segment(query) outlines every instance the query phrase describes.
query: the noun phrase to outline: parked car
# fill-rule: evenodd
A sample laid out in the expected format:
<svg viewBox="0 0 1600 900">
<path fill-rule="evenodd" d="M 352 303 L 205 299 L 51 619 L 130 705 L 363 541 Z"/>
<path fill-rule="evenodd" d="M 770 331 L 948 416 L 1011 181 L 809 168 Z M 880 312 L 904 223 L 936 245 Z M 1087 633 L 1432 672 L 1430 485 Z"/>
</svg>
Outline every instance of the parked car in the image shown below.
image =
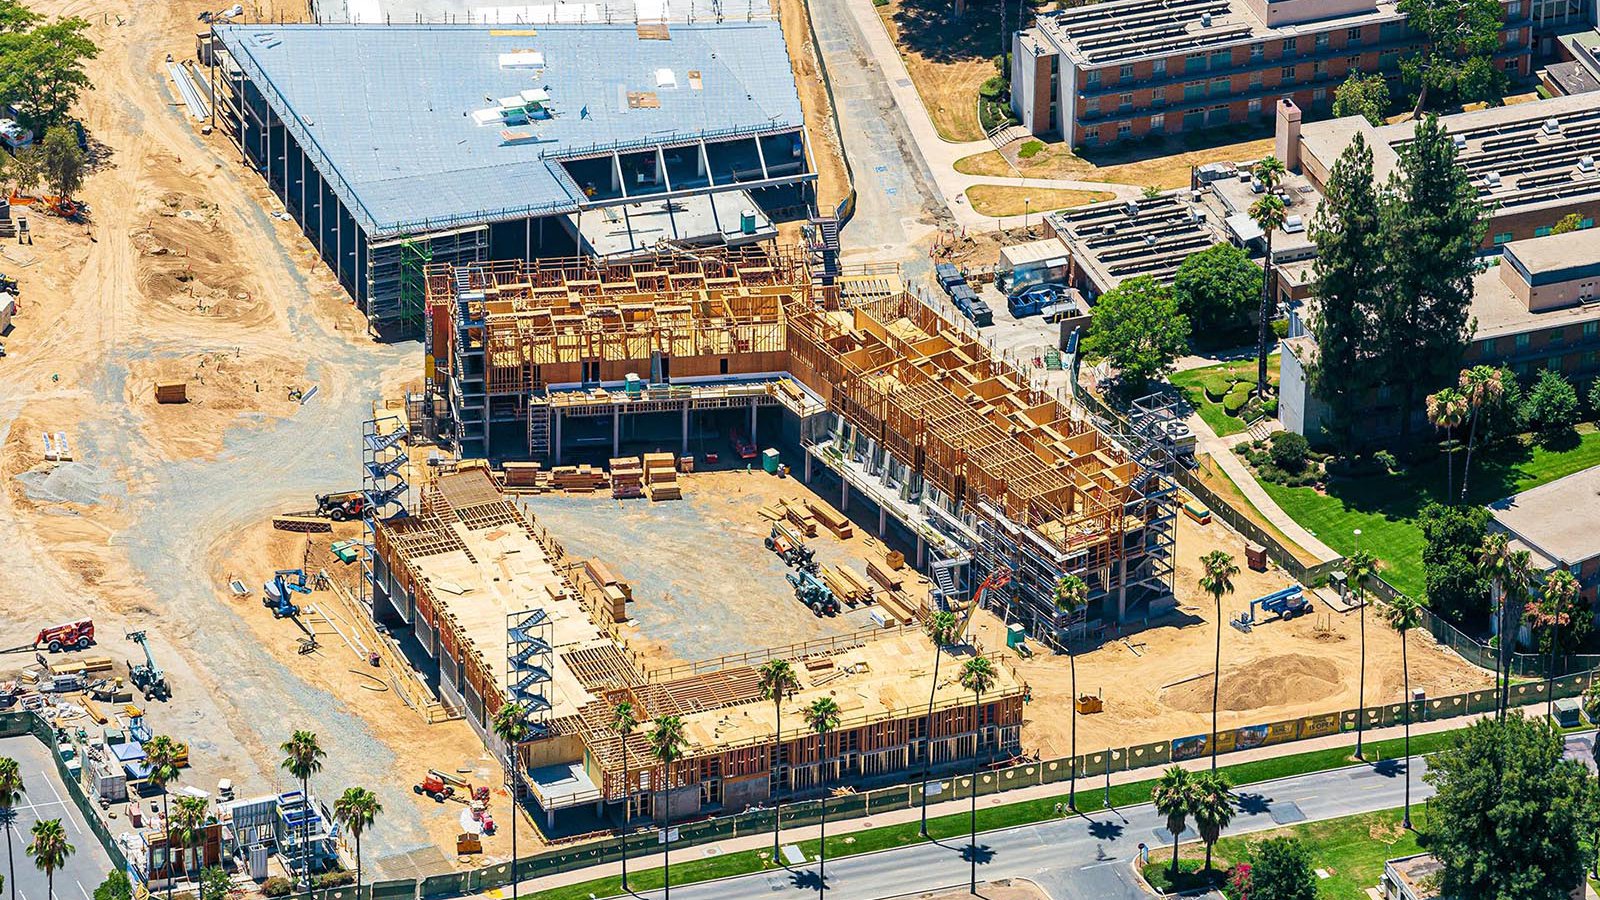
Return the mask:
<svg viewBox="0 0 1600 900">
<path fill-rule="evenodd" d="M 1067 299 L 1066 290 L 1063 286 L 1052 284 L 1039 284 L 1008 296 L 1007 301 L 1008 309 L 1014 317 L 1020 318 L 1038 314 L 1044 307 L 1057 305 Z"/>
<path fill-rule="evenodd" d="M 33 144 L 34 136 L 31 130 L 23 127 L 13 119 L 0 119 L 0 142 L 13 151 L 26 148 Z"/>
</svg>

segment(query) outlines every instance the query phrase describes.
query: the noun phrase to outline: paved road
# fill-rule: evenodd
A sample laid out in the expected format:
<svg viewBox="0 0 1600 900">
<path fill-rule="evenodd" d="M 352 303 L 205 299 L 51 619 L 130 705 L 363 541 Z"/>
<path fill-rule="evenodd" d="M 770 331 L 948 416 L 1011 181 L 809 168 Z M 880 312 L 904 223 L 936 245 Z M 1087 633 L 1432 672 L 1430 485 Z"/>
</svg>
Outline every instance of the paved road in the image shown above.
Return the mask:
<svg viewBox="0 0 1600 900">
<path fill-rule="evenodd" d="M 109 857 L 83 820 L 57 775 L 48 750 L 31 736 L 0 739 L 0 755 L 16 759 L 22 772 L 25 790 L 23 800 L 18 806 L 13 847 L 18 900 L 46 900 L 46 878 L 24 853 L 29 831 L 38 820 L 62 819 L 70 844 L 76 849 L 64 869 L 54 874 L 54 900 L 91 900 L 94 890 L 111 870 Z M 6 875 L 4 854 L 0 852 L 0 875 Z"/>
<path fill-rule="evenodd" d="M 1156 854 L 1171 843 L 1154 808 L 1148 805 L 979 834 L 979 880 L 1025 877 L 1039 884 L 1055 900 L 1134 900 L 1148 896 L 1135 885 L 1130 865 L 1142 841 Z M 1246 786 L 1240 790 L 1241 812 L 1226 833 L 1233 835 L 1270 829 L 1302 821 L 1327 819 L 1399 807 L 1404 797 L 1404 764 L 1396 760 Z M 873 900 L 966 883 L 969 869 L 967 840 L 958 838 L 832 861 L 827 866 L 829 893 L 840 900 Z M 763 873 L 676 888 L 673 894 L 683 900 L 731 900 L 735 898 L 804 898 L 817 893 L 815 866 L 776 873 Z M 1434 793 L 1423 780 L 1426 762 L 1415 757 L 1412 781 L 1412 803 L 1420 803 Z M 1568 755 L 1587 755 L 1594 733 L 1568 737 Z M 660 892 L 647 892 L 639 896 L 657 898 Z"/>
</svg>

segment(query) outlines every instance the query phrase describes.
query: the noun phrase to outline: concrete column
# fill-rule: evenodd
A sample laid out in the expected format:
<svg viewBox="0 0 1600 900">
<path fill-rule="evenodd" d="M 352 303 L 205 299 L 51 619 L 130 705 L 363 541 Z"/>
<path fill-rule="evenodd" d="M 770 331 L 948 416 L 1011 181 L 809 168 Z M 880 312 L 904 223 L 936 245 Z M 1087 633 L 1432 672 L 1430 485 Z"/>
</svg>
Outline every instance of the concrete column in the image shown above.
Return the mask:
<svg viewBox="0 0 1600 900">
<path fill-rule="evenodd" d="M 880 504 L 877 537 L 881 540 L 886 533 L 887 525 L 887 509 L 885 505 Z"/>
<path fill-rule="evenodd" d="M 757 435 L 757 407 L 755 399 L 753 397 L 750 401 L 750 441 L 752 445 L 759 447 Z"/>
<path fill-rule="evenodd" d="M 554 462 L 555 465 L 560 465 L 562 457 L 562 415 L 559 410 L 553 409 L 553 441 L 552 446 Z"/>
<path fill-rule="evenodd" d="M 841 489 L 840 512 L 842 513 L 847 510 L 849 495 L 849 485 L 847 480 L 841 474 Z"/>
<path fill-rule="evenodd" d="M 682 410 L 682 450 L 680 456 L 688 456 L 689 444 L 690 411 L 687 403 Z"/>
<path fill-rule="evenodd" d="M 915 558 L 915 563 L 916 567 L 919 571 L 925 566 L 925 540 L 919 532 L 916 539 Z"/>
<path fill-rule="evenodd" d="M 613 451 L 612 455 L 614 458 L 620 456 L 620 426 L 621 418 L 620 409 L 614 409 L 613 414 Z"/>
<path fill-rule="evenodd" d="M 812 477 L 812 468 L 813 458 L 810 450 L 805 450 L 803 454 L 803 481 L 809 485 Z"/>
<path fill-rule="evenodd" d="M 1120 558 L 1119 565 L 1119 581 L 1117 595 L 1117 621 L 1122 622 L 1126 617 L 1126 594 L 1127 560 L 1125 555 Z"/>
</svg>

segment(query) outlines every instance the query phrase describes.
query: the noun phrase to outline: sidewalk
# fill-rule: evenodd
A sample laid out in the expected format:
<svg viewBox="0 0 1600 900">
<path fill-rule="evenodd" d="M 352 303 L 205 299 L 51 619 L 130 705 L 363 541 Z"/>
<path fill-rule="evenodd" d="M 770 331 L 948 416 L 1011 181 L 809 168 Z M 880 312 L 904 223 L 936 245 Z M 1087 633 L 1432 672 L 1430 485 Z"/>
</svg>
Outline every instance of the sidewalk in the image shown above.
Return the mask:
<svg viewBox="0 0 1600 900">
<path fill-rule="evenodd" d="M 1253 474 L 1232 449 L 1236 445 L 1250 439 L 1248 432 L 1220 439 L 1197 414 L 1191 414 L 1185 421 L 1197 437 L 1197 453 L 1207 454 L 1218 464 L 1261 515 L 1274 525 L 1286 536 L 1322 562 L 1339 559 L 1342 555 L 1328 546 L 1283 511 L 1259 484 Z"/>
<path fill-rule="evenodd" d="M 1354 747 L 1354 731 L 1323 737 L 1226 754 L 1218 757 L 1219 767 L 1339 747 Z M 772 833 L 767 831 L 708 844 L 674 849 L 679 862 L 750 850 L 771 849 Z M 917 806 L 828 823 L 829 837 L 846 836 L 874 828 L 920 821 L 921 808 Z M 530 894 L 535 890 L 577 884 L 604 877 L 621 875 L 620 861 L 519 881 L 519 892 Z M 992 807 L 1045 798 L 1065 798 L 1069 790 L 1066 781 L 1020 788 L 978 798 L 981 806 Z M 1484 716 L 1480 714 L 1412 724 L 1413 736 L 1461 728 Z M 1112 773 L 1109 784 L 1116 785 L 1158 778 L 1163 766 L 1152 766 Z M 970 798 L 933 803 L 927 810 L 930 819 L 945 815 L 966 813 L 970 808 Z M 629 874 L 660 868 L 660 853 L 654 852 L 629 859 Z M 787 844 L 817 838 L 817 826 L 810 825 L 797 829 L 780 831 L 780 843 Z M 1363 740 L 1368 743 L 1403 737 L 1403 727 L 1367 730 Z M 1103 776 L 1079 779 L 1078 788 L 1081 793 L 1103 790 L 1108 780 Z M 1177 763 L 1191 772 L 1210 768 L 1209 756 Z M 509 895 L 509 886 L 480 895 L 498 899 Z"/>
</svg>

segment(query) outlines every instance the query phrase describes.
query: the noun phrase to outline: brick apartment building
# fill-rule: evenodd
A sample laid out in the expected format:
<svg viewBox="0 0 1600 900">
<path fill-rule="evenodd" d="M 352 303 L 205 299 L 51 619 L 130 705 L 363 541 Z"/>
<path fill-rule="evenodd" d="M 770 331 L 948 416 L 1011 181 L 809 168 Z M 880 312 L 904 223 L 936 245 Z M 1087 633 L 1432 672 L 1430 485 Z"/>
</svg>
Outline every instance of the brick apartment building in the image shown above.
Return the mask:
<svg viewBox="0 0 1600 900">
<path fill-rule="evenodd" d="M 1401 57 L 1421 44 L 1391 0 L 1114 0 L 1040 16 L 1035 26 L 1013 35 L 1012 108 L 1031 134 L 1061 134 L 1074 146 L 1094 146 L 1156 134 L 1172 134 L 1269 118 L 1279 97 L 1291 97 L 1299 107 L 1318 111 L 1331 106 L 1335 87 L 1354 71 L 1398 77 Z M 1496 62 L 1515 78 L 1530 76 L 1534 0 L 1504 0 L 1505 23 Z"/>
</svg>

